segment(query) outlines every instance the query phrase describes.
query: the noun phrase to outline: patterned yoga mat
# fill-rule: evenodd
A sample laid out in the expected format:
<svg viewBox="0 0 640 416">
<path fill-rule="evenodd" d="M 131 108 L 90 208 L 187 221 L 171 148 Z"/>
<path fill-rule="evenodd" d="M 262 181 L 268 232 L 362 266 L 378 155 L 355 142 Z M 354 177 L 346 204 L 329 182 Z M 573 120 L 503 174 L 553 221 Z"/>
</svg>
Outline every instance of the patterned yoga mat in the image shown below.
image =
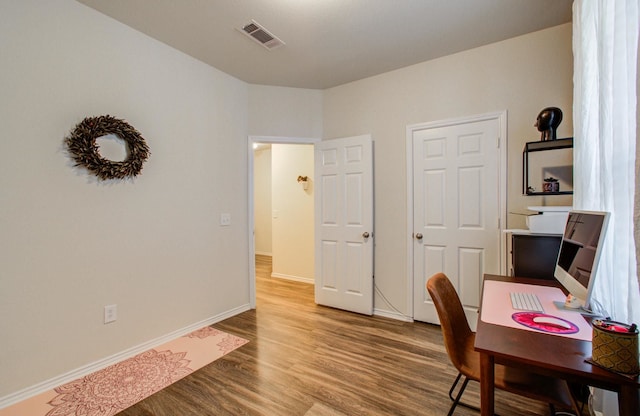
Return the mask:
<svg viewBox="0 0 640 416">
<path fill-rule="evenodd" d="M 98 371 L 8 407 L 0 410 L 0 416 L 74 416 L 79 415 L 102 416 L 111 416 L 129 407 L 204 366 L 247 343 L 246 340 L 210 327 L 205 327 L 198 330 Z"/>
</svg>

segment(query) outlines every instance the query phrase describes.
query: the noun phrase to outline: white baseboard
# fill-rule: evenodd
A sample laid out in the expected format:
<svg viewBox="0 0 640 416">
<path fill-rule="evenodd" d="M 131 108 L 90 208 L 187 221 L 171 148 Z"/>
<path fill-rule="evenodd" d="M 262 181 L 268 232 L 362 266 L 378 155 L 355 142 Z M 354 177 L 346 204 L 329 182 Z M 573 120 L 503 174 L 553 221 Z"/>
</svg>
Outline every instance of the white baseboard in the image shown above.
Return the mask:
<svg viewBox="0 0 640 416">
<path fill-rule="evenodd" d="M 211 325 L 251 309 L 249 303 L 238 307 L 201 321 L 195 323 L 162 336 L 148 341 L 133 347 L 97 361 L 44 381 L 16 392 L 0 398 L 0 409 L 10 406 L 14 404 L 50 390 L 56 387 L 67 383 L 119 362 L 194 331 L 203 327 Z"/>
<path fill-rule="evenodd" d="M 302 276 L 289 275 L 278 273 L 272 273 L 271 276 L 273 278 L 277 278 L 286 280 L 290 280 L 300 282 L 306 283 L 313 284 L 315 283 L 313 278 L 301 277 Z"/>
</svg>

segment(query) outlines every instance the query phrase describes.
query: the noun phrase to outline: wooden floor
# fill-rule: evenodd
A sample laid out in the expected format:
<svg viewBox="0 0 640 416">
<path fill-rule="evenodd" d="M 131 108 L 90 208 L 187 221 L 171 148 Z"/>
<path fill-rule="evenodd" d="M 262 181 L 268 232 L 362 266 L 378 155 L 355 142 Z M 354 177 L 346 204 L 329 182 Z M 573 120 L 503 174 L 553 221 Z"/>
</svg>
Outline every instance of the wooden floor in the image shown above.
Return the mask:
<svg viewBox="0 0 640 416">
<path fill-rule="evenodd" d="M 447 392 L 456 374 L 446 355 L 439 327 L 422 323 L 408 323 L 390 319 L 364 316 L 315 305 L 312 285 L 278 279 L 270 277 L 270 264 L 259 258 L 257 262 L 257 308 L 220 322 L 215 327 L 247 339 L 249 343 L 208 365 L 121 413 L 130 416 L 151 415 L 160 416 L 191 415 L 302 415 L 307 416 L 352 415 L 446 415 L 450 404 Z M 497 391 L 496 396 L 496 413 L 505 416 L 548 415 L 547 405 Z M 478 386 L 471 383 L 465 394 L 466 401 L 478 404 Z M 479 415 L 474 411 L 458 406 L 456 415 Z"/>
</svg>

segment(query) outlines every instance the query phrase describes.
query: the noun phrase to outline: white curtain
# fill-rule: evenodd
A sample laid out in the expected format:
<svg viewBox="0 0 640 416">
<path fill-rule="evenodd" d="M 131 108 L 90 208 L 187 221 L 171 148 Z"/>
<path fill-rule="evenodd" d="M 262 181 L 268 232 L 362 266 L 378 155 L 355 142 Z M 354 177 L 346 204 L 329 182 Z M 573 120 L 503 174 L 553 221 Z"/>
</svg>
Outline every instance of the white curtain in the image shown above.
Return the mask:
<svg viewBox="0 0 640 416">
<path fill-rule="evenodd" d="M 592 304 L 596 310 L 617 321 L 640 324 L 640 291 L 638 285 L 633 225 L 634 213 L 636 136 L 636 96 L 639 11 L 638 0 L 575 0 L 573 7 L 574 90 L 574 209 L 609 211 L 611 215 L 594 289 Z"/>
</svg>

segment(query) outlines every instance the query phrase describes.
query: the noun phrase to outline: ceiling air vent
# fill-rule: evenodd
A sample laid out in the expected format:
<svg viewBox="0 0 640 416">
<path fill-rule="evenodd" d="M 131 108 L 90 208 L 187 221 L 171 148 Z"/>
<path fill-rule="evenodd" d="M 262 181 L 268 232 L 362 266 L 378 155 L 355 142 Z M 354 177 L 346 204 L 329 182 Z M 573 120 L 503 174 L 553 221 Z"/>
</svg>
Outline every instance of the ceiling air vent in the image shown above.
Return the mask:
<svg viewBox="0 0 640 416">
<path fill-rule="evenodd" d="M 264 28 L 259 24 L 252 19 L 251 22 L 245 25 L 239 30 L 263 46 L 268 49 L 274 49 L 285 44 L 285 43 L 273 35 Z"/>
</svg>

